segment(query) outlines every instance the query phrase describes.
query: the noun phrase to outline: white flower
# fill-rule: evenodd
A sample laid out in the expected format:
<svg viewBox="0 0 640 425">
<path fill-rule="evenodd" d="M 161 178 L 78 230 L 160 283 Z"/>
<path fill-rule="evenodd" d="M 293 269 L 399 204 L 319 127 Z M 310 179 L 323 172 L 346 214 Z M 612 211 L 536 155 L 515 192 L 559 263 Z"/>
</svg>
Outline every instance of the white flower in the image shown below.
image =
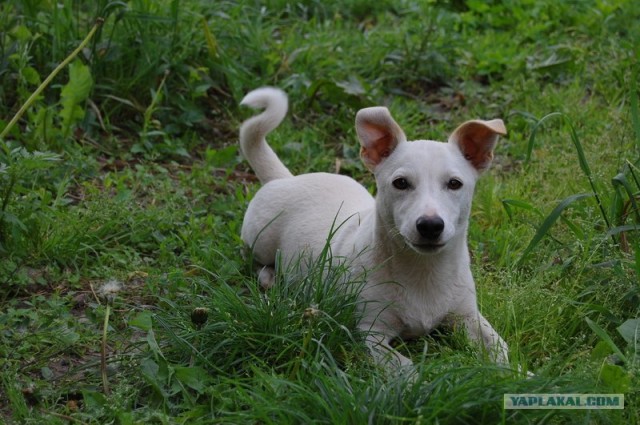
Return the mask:
<svg viewBox="0 0 640 425">
<path fill-rule="evenodd" d="M 110 279 L 105 282 L 98 288 L 97 293 L 98 296 L 105 299 L 107 302 L 112 303 L 116 296 L 119 291 L 122 290 L 123 284 L 119 281 L 115 279 Z"/>
</svg>

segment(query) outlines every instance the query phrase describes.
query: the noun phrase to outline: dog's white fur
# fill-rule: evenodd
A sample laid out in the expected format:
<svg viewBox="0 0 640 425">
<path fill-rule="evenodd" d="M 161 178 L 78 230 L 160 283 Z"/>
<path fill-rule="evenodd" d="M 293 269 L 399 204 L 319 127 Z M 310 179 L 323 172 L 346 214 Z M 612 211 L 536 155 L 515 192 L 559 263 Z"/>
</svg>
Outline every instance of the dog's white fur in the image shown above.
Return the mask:
<svg viewBox="0 0 640 425">
<path fill-rule="evenodd" d="M 264 186 L 256 193 L 245 214 L 241 236 L 246 244 L 253 247 L 255 260 L 263 266 L 258 279 L 266 288 L 273 284 L 273 271 L 278 251 L 285 264 L 296 259 L 303 252 L 311 256 L 321 253 L 332 229 L 336 231 L 329 242 L 333 257 L 347 259 L 352 272 L 364 274 L 366 280 L 361 295 L 364 311 L 359 327 L 368 332 L 367 344 L 377 362 L 398 365 L 408 365 L 412 362 L 389 345 L 395 338 L 409 338 L 424 335 L 442 322 L 457 318 L 463 323 L 470 338 L 482 343 L 495 361 L 507 364 L 507 345 L 478 310 L 467 245 L 467 230 L 475 181 L 490 164 L 498 137 L 507 133 L 502 120 L 465 122 L 452 133 L 447 143 L 422 140 L 408 142 L 403 131 L 384 106 L 361 109 L 356 116 L 356 129 L 361 145 L 361 159 L 374 174 L 378 192 L 375 200 L 364 187 L 349 177 L 326 173 L 315 173 L 293 176 L 267 144 L 264 136 L 280 124 L 287 112 L 287 96 L 277 88 L 262 88 L 251 92 L 243 99 L 242 104 L 255 108 L 265 108 L 262 113 L 245 121 L 240 129 L 240 144 L 243 153 Z"/>
</svg>

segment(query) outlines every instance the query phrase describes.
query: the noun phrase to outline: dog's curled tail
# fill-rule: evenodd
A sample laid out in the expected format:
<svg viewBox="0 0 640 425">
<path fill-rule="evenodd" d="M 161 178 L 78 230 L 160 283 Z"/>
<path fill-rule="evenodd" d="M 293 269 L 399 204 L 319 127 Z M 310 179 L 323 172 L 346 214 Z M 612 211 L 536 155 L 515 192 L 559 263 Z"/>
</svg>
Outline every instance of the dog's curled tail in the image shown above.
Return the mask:
<svg viewBox="0 0 640 425">
<path fill-rule="evenodd" d="M 279 125 L 287 114 L 288 102 L 286 94 L 281 89 L 266 87 L 249 92 L 242 101 L 240 105 L 245 105 L 255 109 L 264 108 L 263 112 L 245 121 L 240 128 L 240 144 L 242 152 L 261 182 L 266 183 L 272 180 L 291 177 L 293 176 L 266 142 L 265 136 Z"/>
</svg>

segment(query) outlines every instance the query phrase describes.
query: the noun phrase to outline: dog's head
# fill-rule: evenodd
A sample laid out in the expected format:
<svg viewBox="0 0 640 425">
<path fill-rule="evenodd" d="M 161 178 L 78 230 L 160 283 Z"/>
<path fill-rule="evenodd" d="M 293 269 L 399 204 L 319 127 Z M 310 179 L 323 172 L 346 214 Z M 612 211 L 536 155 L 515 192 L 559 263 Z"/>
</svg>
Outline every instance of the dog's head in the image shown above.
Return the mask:
<svg viewBox="0 0 640 425">
<path fill-rule="evenodd" d="M 451 134 L 447 143 L 423 140 L 409 142 L 400 126 L 392 118 L 387 108 L 375 107 L 360 110 L 356 117 L 356 129 L 361 145 L 361 156 L 364 163 L 375 175 L 378 193 L 376 201 L 379 215 L 383 224 L 394 239 L 420 253 L 429 253 L 444 250 L 453 241 L 465 236 L 475 184 L 480 174 L 489 167 L 493 158 L 493 150 L 499 136 L 507 133 L 502 120 L 497 119 L 489 121 L 474 120 L 462 124 Z"/>
</svg>

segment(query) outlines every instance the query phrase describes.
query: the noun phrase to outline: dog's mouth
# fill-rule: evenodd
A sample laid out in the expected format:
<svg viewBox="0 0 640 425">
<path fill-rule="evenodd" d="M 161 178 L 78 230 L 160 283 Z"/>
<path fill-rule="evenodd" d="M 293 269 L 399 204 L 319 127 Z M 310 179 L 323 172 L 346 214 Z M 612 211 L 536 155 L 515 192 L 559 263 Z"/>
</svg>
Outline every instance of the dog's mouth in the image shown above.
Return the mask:
<svg viewBox="0 0 640 425">
<path fill-rule="evenodd" d="M 421 253 L 431 253 L 439 251 L 439 250 L 445 246 L 445 244 L 443 243 L 437 243 L 433 242 L 435 243 L 411 243 L 411 247 L 415 250 Z"/>
</svg>

